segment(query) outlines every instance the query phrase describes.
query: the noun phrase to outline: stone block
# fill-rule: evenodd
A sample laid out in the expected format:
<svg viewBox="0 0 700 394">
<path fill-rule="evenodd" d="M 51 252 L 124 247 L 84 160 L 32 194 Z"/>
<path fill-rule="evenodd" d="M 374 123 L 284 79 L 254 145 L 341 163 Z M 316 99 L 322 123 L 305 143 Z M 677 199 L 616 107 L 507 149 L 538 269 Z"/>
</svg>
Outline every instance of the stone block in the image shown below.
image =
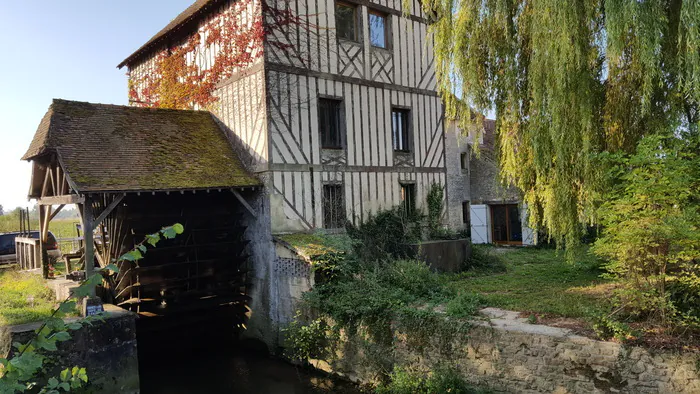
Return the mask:
<svg viewBox="0 0 700 394">
<path fill-rule="evenodd" d="M 139 393 L 138 361 L 135 322 L 136 314 L 124 310 L 112 305 L 104 305 L 106 313 L 103 321 L 96 322 L 91 325 L 85 325 L 79 330 L 73 331 L 71 340 L 58 344 L 58 351 L 51 356 L 56 360 L 54 375 L 66 367 L 79 366 L 86 367 L 90 384 L 87 391 L 109 394 L 115 393 Z M 2 327 L 2 332 L 0 336 L 0 353 L 4 356 L 11 355 L 11 342 L 24 342 L 29 341 L 42 322 L 27 324 Z"/>
</svg>

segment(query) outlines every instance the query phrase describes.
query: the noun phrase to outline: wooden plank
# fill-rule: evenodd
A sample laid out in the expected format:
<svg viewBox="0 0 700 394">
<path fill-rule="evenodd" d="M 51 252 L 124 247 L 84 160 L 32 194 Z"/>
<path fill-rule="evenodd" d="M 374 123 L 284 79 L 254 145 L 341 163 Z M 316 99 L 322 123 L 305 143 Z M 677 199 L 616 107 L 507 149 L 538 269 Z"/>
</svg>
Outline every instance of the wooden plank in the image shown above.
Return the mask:
<svg viewBox="0 0 700 394">
<path fill-rule="evenodd" d="M 84 234 L 85 250 L 85 265 L 86 277 L 88 278 L 92 277 L 94 270 L 94 225 L 90 199 L 86 199 L 83 204 L 84 207 L 82 215 L 83 221 L 82 226 Z M 95 297 L 95 290 L 93 286 L 90 290 L 90 297 Z"/>
<path fill-rule="evenodd" d="M 56 195 L 58 194 L 55 180 L 53 174 L 53 170 L 49 167 L 48 171 L 49 173 L 50 182 L 52 187 L 52 195 Z"/>
<path fill-rule="evenodd" d="M 342 89 L 343 93 L 345 109 L 345 119 L 347 127 L 346 134 L 346 143 L 347 165 L 355 165 L 355 155 L 354 153 L 356 148 L 355 141 L 355 123 L 354 104 L 352 96 L 351 85 L 344 82 Z"/>
<path fill-rule="evenodd" d="M 252 216 L 253 218 L 257 219 L 257 215 L 254 209 L 250 205 L 235 189 L 231 189 L 232 192 L 237 199 Z"/>
<path fill-rule="evenodd" d="M 72 195 L 55 196 L 51 196 L 39 198 L 36 202 L 40 205 L 60 205 L 77 204 L 81 204 L 85 202 L 85 197 L 80 195 L 70 194 Z"/>
<path fill-rule="evenodd" d="M 119 195 L 115 196 L 113 200 L 103 211 L 95 220 L 94 225 L 95 227 L 99 226 L 102 222 L 124 198 L 125 194 L 121 194 L 123 195 Z"/>
<path fill-rule="evenodd" d="M 50 173 L 48 168 L 45 168 L 45 174 L 42 186 L 41 197 L 43 197 L 47 196 L 48 191 L 49 179 Z"/>
<path fill-rule="evenodd" d="M 312 157 L 312 164 L 321 164 L 320 154 L 319 131 L 318 106 L 318 97 L 319 91 L 317 78 L 309 78 L 309 108 L 311 121 L 310 124 L 310 136 Z"/>
</svg>

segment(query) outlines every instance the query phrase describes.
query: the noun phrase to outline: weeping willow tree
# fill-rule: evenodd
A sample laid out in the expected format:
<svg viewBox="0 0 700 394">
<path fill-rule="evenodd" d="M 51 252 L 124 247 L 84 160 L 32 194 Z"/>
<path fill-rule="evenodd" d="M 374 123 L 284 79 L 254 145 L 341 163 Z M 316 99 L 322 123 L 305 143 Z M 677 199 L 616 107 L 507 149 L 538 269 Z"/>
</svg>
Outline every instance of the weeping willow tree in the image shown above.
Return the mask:
<svg viewBox="0 0 700 394">
<path fill-rule="evenodd" d="M 431 15 L 440 93 L 446 103 L 448 113 L 458 111 L 457 95 L 478 112 L 495 111 L 502 181 L 520 187 L 530 211 L 530 226 L 546 230 L 560 245 L 575 246 L 584 224 L 596 221 L 594 207 L 604 198 L 607 189 L 604 163 L 598 159 L 603 152 L 632 152 L 643 136 L 672 132 L 677 129 L 697 130 L 700 95 L 700 0 L 425 0 L 422 6 Z M 475 116 L 460 116 L 461 127 L 468 129 Z"/>
</svg>

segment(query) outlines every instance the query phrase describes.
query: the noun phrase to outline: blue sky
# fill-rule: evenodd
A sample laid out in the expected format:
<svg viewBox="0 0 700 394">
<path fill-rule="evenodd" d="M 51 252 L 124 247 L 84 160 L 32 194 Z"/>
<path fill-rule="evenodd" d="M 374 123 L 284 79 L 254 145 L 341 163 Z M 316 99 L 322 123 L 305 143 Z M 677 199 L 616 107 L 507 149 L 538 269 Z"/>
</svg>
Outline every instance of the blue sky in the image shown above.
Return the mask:
<svg viewBox="0 0 700 394">
<path fill-rule="evenodd" d="M 6 209 L 29 205 L 26 198 L 30 176 L 30 165 L 19 160 L 27 148 L 37 127 L 53 98 L 117 104 L 127 104 L 127 82 L 125 69 L 117 70 L 116 65 L 146 41 L 189 5 L 194 0 L 60 0 L 18 1 L 0 0 L 0 25 L 3 29 L 0 40 L 3 55 L 0 64 L 0 204 Z"/>
</svg>

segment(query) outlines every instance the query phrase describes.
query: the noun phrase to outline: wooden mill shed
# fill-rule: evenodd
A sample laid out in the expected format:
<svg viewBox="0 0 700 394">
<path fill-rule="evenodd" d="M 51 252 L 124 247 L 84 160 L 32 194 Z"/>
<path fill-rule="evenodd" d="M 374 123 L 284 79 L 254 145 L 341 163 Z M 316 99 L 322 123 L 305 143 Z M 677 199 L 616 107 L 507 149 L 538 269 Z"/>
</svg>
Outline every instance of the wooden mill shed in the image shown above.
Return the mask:
<svg viewBox="0 0 700 394">
<path fill-rule="evenodd" d="M 106 281 L 98 293 L 103 299 L 147 316 L 160 316 L 199 311 L 203 313 L 215 307 L 236 305 L 242 306 L 246 300 L 246 268 L 249 255 L 245 233 L 247 223 L 255 219 L 256 213 L 247 201 L 262 190 L 262 183 L 246 170 L 224 131 L 209 112 L 142 108 L 59 100 L 54 100 L 39 126 L 24 159 L 33 163 L 29 197 L 37 200 L 40 207 L 42 238 L 46 240 L 49 221 L 64 204 L 78 204 L 85 236 L 84 254 L 88 273 L 97 265 L 105 266 L 143 240 L 145 235 L 177 222 L 184 225 L 184 233 L 172 240 L 161 242 L 139 262 L 122 262 L 118 275 Z"/>
</svg>

